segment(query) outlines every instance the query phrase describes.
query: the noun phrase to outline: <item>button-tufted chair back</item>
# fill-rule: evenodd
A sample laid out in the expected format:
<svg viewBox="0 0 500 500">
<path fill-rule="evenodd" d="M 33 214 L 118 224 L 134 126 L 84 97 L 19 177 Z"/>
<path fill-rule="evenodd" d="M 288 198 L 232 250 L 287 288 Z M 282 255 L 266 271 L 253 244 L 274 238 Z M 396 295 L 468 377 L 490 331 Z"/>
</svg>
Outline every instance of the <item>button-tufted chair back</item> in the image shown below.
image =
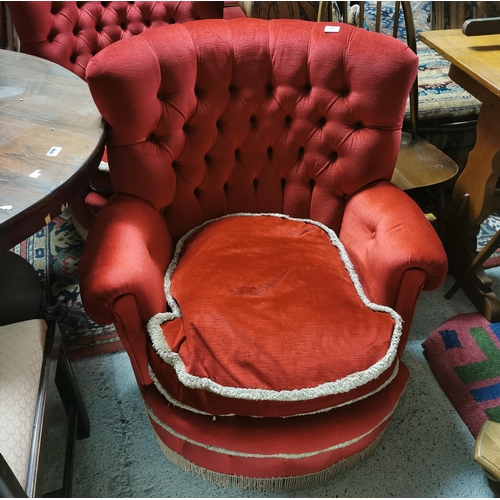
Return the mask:
<svg viewBox="0 0 500 500">
<path fill-rule="evenodd" d="M 389 37 L 343 25 L 338 32 L 325 32 L 325 24 L 294 20 L 233 19 L 200 21 L 150 31 L 112 45 L 92 59 L 87 69 L 87 80 L 96 103 L 109 125 L 108 154 L 114 191 L 141 197 L 163 212 L 174 240 L 206 220 L 236 212 L 276 212 L 302 218 L 312 218 L 339 232 L 346 199 L 374 181 L 391 179 L 399 148 L 402 120 L 407 97 L 416 72 L 416 56 L 403 44 Z M 114 60 L 120 74 L 106 70 L 108 60 Z"/>
<path fill-rule="evenodd" d="M 223 2 L 190 2 L 186 1 L 174 2 L 58 2 L 36 1 L 18 2 L 7 2 L 17 32 L 20 39 L 22 52 L 48 59 L 65 67 L 84 79 L 85 69 L 91 57 L 104 48 L 117 41 L 141 33 L 149 28 L 207 18 L 222 18 L 223 10 Z"/>
</svg>

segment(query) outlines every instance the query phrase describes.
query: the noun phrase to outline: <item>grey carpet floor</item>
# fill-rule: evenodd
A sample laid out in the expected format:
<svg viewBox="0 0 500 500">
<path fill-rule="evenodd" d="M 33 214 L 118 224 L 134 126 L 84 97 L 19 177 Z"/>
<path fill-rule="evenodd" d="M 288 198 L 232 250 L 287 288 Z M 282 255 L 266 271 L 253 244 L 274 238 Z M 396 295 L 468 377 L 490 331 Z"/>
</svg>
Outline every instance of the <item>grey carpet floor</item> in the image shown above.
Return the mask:
<svg viewBox="0 0 500 500">
<path fill-rule="evenodd" d="M 90 438 L 77 443 L 73 491 L 73 497 L 340 497 L 499 497 L 498 485 L 488 481 L 480 468 L 472 459 L 474 439 L 441 389 L 423 356 L 422 343 L 432 331 L 448 319 L 457 314 L 476 311 L 461 290 L 449 301 L 443 295 L 454 282 L 449 276 L 442 288 L 430 293 L 422 293 L 411 329 L 410 339 L 403 358 L 411 373 L 411 378 L 397 410 L 378 448 L 364 461 L 347 472 L 313 488 L 292 492 L 258 493 L 254 491 L 221 488 L 189 475 L 170 463 L 161 453 L 145 413 L 127 356 L 124 352 L 77 361 L 72 364 L 90 415 L 92 431 Z M 59 409 L 51 435 L 52 457 L 47 476 L 47 488 L 57 488 L 60 476 L 59 449 L 63 429 L 63 414 Z M 487 271 L 493 277 L 496 287 L 500 292 L 500 269 Z"/>
</svg>

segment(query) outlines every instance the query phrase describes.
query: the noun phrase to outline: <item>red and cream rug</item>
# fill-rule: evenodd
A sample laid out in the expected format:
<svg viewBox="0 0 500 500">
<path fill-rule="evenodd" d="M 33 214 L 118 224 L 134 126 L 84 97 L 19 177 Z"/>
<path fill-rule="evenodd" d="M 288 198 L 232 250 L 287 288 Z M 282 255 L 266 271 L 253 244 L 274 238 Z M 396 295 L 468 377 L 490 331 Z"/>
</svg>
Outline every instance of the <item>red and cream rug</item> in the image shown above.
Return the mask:
<svg viewBox="0 0 500 500">
<path fill-rule="evenodd" d="M 19 254 L 32 264 L 39 276 L 43 287 L 44 300 L 50 312 L 58 321 L 69 358 L 74 359 L 119 351 L 123 348 L 113 325 L 98 325 L 88 318 L 83 308 L 81 301 L 78 274 L 78 266 L 84 242 L 74 226 L 69 213 L 63 213 L 42 229 L 20 244 L 14 247 L 13 251 Z"/>
</svg>

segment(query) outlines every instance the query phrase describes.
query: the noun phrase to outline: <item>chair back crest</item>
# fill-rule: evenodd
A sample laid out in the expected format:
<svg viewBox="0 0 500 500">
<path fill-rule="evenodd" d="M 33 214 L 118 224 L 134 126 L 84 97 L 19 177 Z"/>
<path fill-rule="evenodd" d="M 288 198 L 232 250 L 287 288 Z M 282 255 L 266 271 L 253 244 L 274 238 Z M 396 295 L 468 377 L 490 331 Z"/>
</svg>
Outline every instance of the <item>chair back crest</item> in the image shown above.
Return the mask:
<svg viewBox="0 0 500 500">
<path fill-rule="evenodd" d="M 231 20 L 205 20 L 159 28 L 111 45 L 92 59 L 87 69 L 87 79 L 96 104 L 109 125 L 108 156 L 113 185 L 116 192 L 142 197 L 164 213 L 171 233 L 175 240 L 192 228 L 209 219 L 236 212 L 279 212 L 295 217 L 316 219 L 339 232 L 345 202 L 354 193 L 374 181 L 391 178 L 398 154 L 402 122 L 407 97 L 417 72 L 417 57 L 403 43 L 381 34 L 368 32 L 348 25 L 290 20 L 235 19 Z M 326 26 L 341 27 L 337 32 L 325 32 Z"/>
</svg>

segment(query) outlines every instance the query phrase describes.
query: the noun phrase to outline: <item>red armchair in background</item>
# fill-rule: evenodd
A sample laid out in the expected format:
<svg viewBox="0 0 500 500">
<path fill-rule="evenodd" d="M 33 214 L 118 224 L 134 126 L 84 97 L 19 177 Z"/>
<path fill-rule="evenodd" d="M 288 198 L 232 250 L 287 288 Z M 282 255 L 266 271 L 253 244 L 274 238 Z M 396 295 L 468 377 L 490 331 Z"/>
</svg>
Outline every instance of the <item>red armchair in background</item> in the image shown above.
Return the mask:
<svg viewBox="0 0 500 500">
<path fill-rule="evenodd" d="M 133 36 L 155 27 L 201 19 L 214 18 L 222 18 L 224 3 L 216 1 L 144 2 L 94 2 L 7 1 L 15 28 L 20 40 L 22 52 L 53 61 L 72 71 L 84 80 L 86 67 L 91 57 L 114 42 Z M 72 204 L 73 217 L 80 231 L 84 235 L 90 226 L 92 219 L 112 192 L 106 162 L 96 174 L 91 186 L 82 186 L 82 199 Z"/>
<path fill-rule="evenodd" d="M 79 269 L 83 304 L 90 318 L 105 325 L 113 322 L 128 353 L 153 428 L 165 456 L 185 469 L 220 484 L 264 489 L 305 487 L 347 469 L 375 448 L 389 422 L 408 379 L 408 370 L 401 361 L 419 292 L 437 288 L 445 278 L 448 262 L 438 237 L 417 205 L 390 181 L 398 154 L 406 100 L 417 70 L 417 56 L 404 45 L 389 37 L 349 26 L 291 20 L 232 19 L 199 21 L 150 31 L 112 45 L 92 59 L 86 71 L 91 94 L 108 124 L 108 158 L 115 193 L 97 216 L 88 235 Z"/>
</svg>

